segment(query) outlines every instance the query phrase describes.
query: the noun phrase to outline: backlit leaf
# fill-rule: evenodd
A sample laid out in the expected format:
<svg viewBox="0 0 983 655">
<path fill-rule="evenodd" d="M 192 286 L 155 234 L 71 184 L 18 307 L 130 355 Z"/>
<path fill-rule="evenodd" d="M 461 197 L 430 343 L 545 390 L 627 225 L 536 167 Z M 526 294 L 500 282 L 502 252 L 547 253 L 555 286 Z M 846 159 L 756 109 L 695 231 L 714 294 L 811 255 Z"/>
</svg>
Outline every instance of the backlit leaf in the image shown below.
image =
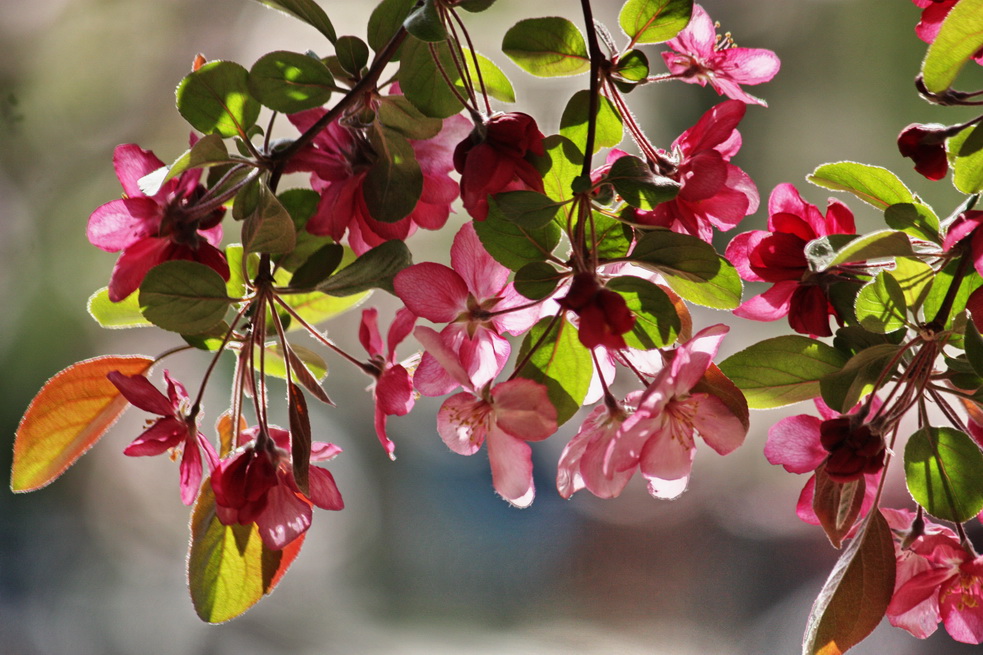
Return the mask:
<svg viewBox="0 0 983 655">
<path fill-rule="evenodd" d="M 212 61 L 186 76 L 177 87 L 176 94 L 178 111 L 196 129 L 205 134 L 216 134 L 222 137 L 245 136 L 247 130 L 255 124 L 260 111 L 260 103 L 250 95 L 248 84 L 248 72 L 239 64 L 227 61 Z"/>
<path fill-rule="evenodd" d="M 557 411 L 557 424 L 561 425 L 572 417 L 580 407 L 589 388 L 593 367 L 590 351 L 580 343 L 576 328 L 563 318 L 551 325 L 552 319 L 546 318 L 535 325 L 527 334 L 520 349 L 519 360 L 527 362 L 518 372 L 518 376 L 544 384 L 547 388 L 549 398 Z M 524 358 L 534 344 L 541 344 L 528 360 Z"/>
<path fill-rule="evenodd" d="M 588 129 L 590 91 L 582 90 L 575 93 L 567 103 L 560 120 L 560 134 L 570 139 L 575 143 L 585 146 Z M 621 118 L 611 101 L 606 96 L 600 96 L 596 116 L 596 131 L 593 151 L 596 152 L 602 148 L 608 148 L 618 145 L 623 137 L 623 127 Z"/>
<path fill-rule="evenodd" d="M 629 0 L 623 6 L 619 16 L 619 23 L 622 29 L 632 40 L 632 44 L 662 43 L 676 36 L 690 21 L 694 0 Z"/>
<path fill-rule="evenodd" d="M 590 63 L 584 38 L 576 26 L 566 18 L 560 17 L 528 18 L 518 22 L 505 33 L 501 50 L 519 66 L 531 74 L 542 77 L 574 75 L 589 70 Z"/>
<path fill-rule="evenodd" d="M 907 306 L 904 292 L 896 279 L 887 272 L 881 272 L 870 282 L 861 289 L 857 297 L 855 307 L 855 314 L 857 319 L 863 327 L 869 331 L 877 333 L 886 333 L 895 331 L 905 326 L 906 322 Z"/>
<path fill-rule="evenodd" d="M 320 60 L 305 54 L 285 51 L 277 51 L 266 54 L 256 61 L 249 73 L 248 82 L 249 88 L 253 96 L 266 106 L 277 111 L 290 114 L 321 106 L 328 101 L 334 88 L 334 79 L 325 64 Z"/>
<path fill-rule="evenodd" d="M 909 438 L 904 454 L 904 461 L 907 486 L 913 498 L 932 515 L 940 519 L 958 522 L 964 522 L 977 515 L 983 507 L 983 456 L 978 445 L 965 433 L 946 427 L 930 427 L 919 430 Z"/>
<path fill-rule="evenodd" d="M 983 0 L 960 0 L 947 14 L 934 41 L 929 47 L 922 65 L 922 73 L 927 90 L 936 93 L 941 93 L 949 88 L 964 65 L 971 58 L 983 47 Z"/>
<path fill-rule="evenodd" d="M 140 310 L 137 293 L 133 293 L 126 298 L 119 302 L 113 302 L 109 300 L 108 287 L 103 287 L 92 295 L 88 300 L 87 307 L 89 313 L 100 326 L 110 329 L 115 329 L 152 326 L 152 324 L 144 318 Z"/>
<path fill-rule="evenodd" d="M 157 265 L 148 272 L 140 288 L 139 299 L 141 310 L 146 318 L 161 328 L 183 334 L 200 334 L 207 331 L 222 320 L 231 301 L 226 294 L 226 283 L 219 274 L 206 265 L 194 261 L 173 260 Z"/>
<path fill-rule="evenodd" d="M 315 28 L 332 43 L 336 41 L 336 34 L 330 20 L 321 7 L 313 0 L 256 0 L 263 4 L 293 16 Z"/>
<path fill-rule="evenodd" d="M 884 168 L 848 161 L 820 165 L 807 179 L 818 186 L 834 190 L 850 192 L 865 202 L 881 210 L 886 210 L 889 206 L 901 203 L 913 203 L 918 202 L 913 194 L 895 174 Z"/>
</svg>

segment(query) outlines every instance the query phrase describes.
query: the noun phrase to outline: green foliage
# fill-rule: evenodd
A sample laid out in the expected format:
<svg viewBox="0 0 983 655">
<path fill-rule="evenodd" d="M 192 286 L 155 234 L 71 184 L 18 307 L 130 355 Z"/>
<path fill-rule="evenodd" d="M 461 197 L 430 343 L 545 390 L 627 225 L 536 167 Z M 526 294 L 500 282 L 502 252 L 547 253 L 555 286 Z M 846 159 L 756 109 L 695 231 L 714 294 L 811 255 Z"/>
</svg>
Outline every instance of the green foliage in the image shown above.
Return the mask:
<svg viewBox="0 0 983 655">
<path fill-rule="evenodd" d="M 941 93 L 950 87 L 962 68 L 983 46 L 983 0 L 961 0 L 946 16 L 933 43 L 929 47 L 922 65 L 922 75 L 925 86 L 930 92 Z"/>
<path fill-rule="evenodd" d="M 525 265 L 516 272 L 514 279 L 514 287 L 517 292 L 532 300 L 540 300 L 551 295 L 565 274 L 559 271 L 551 265 L 545 262 L 532 262 Z"/>
<path fill-rule="evenodd" d="M 626 344 L 630 347 L 645 350 L 670 346 L 676 341 L 681 329 L 680 319 L 672 301 L 662 289 L 648 280 L 632 276 L 621 276 L 611 280 L 606 284 L 607 288 L 620 294 L 625 300 L 628 307 L 635 315 L 636 321 L 632 330 L 624 335 Z"/>
<path fill-rule="evenodd" d="M 619 23 L 622 29 L 631 39 L 633 44 L 662 43 L 676 36 L 690 21 L 694 0 L 629 0 L 623 6 L 619 16 Z"/>
<path fill-rule="evenodd" d="M 498 210 L 505 219 L 518 225 L 523 229 L 533 231 L 543 228 L 552 222 L 556 218 L 561 205 L 545 195 L 534 191 L 526 190 L 500 192 L 492 197 Z"/>
<path fill-rule="evenodd" d="M 520 362 L 526 362 L 518 372 L 519 376 L 545 385 L 551 402 L 557 410 L 557 424 L 561 425 L 571 418 L 580 407 L 589 388 L 593 367 L 590 351 L 580 343 L 576 328 L 563 318 L 556 321 L 546 317 L 535 325 L 525 336 L 518 357 Z M 536 349 L 526 361 L 526 356 L 535 345 Z"/>
<path fill-rule="evenodd" d="M 589 101 L 590 93 L 586 90 L 582 90 L 575 93 L 568 102 L 560 119 L 560 134 L 570 139 L 575 143 L 586 145 L 589 121 Z M 623 127 L 622 120 L 616 109 L 609 99 L 604 96 L 600 96 L 595 120 L 596 130 L 593 152 L 618 145 L 623 137 Z"/>
<path fill-rule="evenodd" d="M 220 275 L 208 266 L 194 261 L 173 260 L 161 263 L 150 270 L 145 277 L 139 291 L 139 303 L 144 317 L 162 329 L 185 334 L 199 334 L 205 332 L 222 320 L 231 300 L 226 294 L 226 284 Z"/>
<path fill-rule="evenodd" d="M 489 199 L 489 211 L 486 220 L 472 223 L 483 246 L 494 259 L 511 270 L 518 270 L 530 262 L 543 262 L 559 243 L 562 231 L 554 222 L 537 229 L 528 229 L 507 219 L 498 207 L 494 197 Z"/>
<path fill-rule="evenodd" d="M 719 309 L 733 309 L 740 304 L 743 286 L 736 269 L 726 260 L 718 255 L 711 245 L 695 237 L 660 229 L 649 232 L 640 238 L 628 259 L 633 262 L 661 273 L 671 288 L 683 298 L 696 304 Z"/>
<path fill-rule="evenodd" d="M 188 150 L 184 153 L 170 166 L 163 167 L 145 176 L 138 181 L 141 191 L 148 196 L 157 195 L 164 183 L 191 169 L 218 166 L 232 162 L 224 142 L 220 136 L 213 134 L 209 134 L 201 138 Z"/>
<path fill-rule="evenodd" d="M 447 84 L 440 70 L 435 63 L 431 50 L 435 53 L 443 71 L 453 83 L 459 80 L 447 42 L 427 43 L 409 35 L 401 47 L 401 64 L 397 76 L 402 92 L 409 101 L 426 116 L 443 119 L 458 113 L 462 108 L 461 102 Z"/>
<path fill-rule="evenodd" d="M 927 512 L 940 519 L 961 522 L 971 519 L 983 509 L 983 456 L 978 445 L 965 433 L 946 427 L 927 427 L 918 431 L 908 439 L 904 454 L 904 462 L 907 486 L 912 496 Z"/>
<path fill-rule="evenodd" d="M 225 138 L 236 136 L 246 137 L 246 131 L 254 125 L 259 115 L 260 104 L 250 93 L 248 81 L 249 73 L 239 64 L 227 61 L 214 61 L 205 64 L 182 80 L 176 89 L 177 107 L 181 115 L 196 129 L 205 134 L 216 134 Z"/>
<path fill-rule="evenodd" d="M 651 210 L 661 203 L 674 199 L 678 194 L 681 187 L 680 183 L 670 178 L 655 174 L 647 163 L 634 156 L 628 155 L 619 158 L 614 162 L 604 180 L 613 185 L 616 191 L 630 206 L 644 210 Z"/>
<path fill-rule="evenodd" d="M 249 73 L 248 86 L 252 95 L 264 105 L 274 110 L 289 114 L 321 106 L 328 101 L 335 87 L 334 79 L 327 67 L 321 60 L 304 54 L 285 51 L 277 51 L 266 54 L 256 61 Z"/>
<path fill-rule="evenodd" d="M 891 205 L 884 210 L 886 223 L 891 229 L 903 231 L 918 239 L 941 244 L 942 240 L 939 234 L 940 229 L 939 220 L 931 208 L 924 204 L 908 202 Z"/>
<path fill-rule="evenodd" d="M 897 355 L 899 350 L 897 345 L 889 343 L 881 343 L 866 348 L 853 355 L 841 369 L 828 374 L 820 379 L 820 388 L 823 399 L 829 407 L 841 413 L 846 413 L 864 397 L 871 392 L 881 377 L 891 359 Z"/>
<path fill-rule="evenodd" d="M 318 4 L 313 0 L 256 0 L 264 4 L 288 14 L 314 27 L 332 43 L 336 41 L 335 31 L 328 17 Z"/>
<path fill-rule="evenodd" d="M 968 195 L 983 192 L 983 125 L 978 125 L 972 128 L 964 130 L 949 139 L 947 143 L 948 156 L 953 168 L 953 183 L 958 190 Z"/>
<path fill-rule="evenodd" d="M 372 218 L 387 223 L 392 223 L 407 217 L 416 207 L 423 189 L 423 175 L 411 145 L 400 133 L 376 123 L 369 133 L 370 142 L 377 156 L 369 169 L 362 185 L 363 200 Z"/>
<path fill-rule="evenodd" d="M 245 251 L 272 254 L 282 254 L 291 252 L 296 244 L 296 233 L 293 220 L 288 212 L 265 183 L 260 181 L 258 200 L 254 211 L 243 220 L 242 235 Z"/>
<path fill-rule="evenodd" d="M 353 262 L 339 271 L 317 286 L 318 291 L 333 296 L 349 296 L 361 293 L 373 288 L 379 288 L 393 293 L 392 281 L 397 273 L 412 264 L 412 256 L 404 242 L 397 240 L 390 240 L 364 253 Z"/>
<path fill-rule="evenodd" d="M 423 41 L 432 42 L 444 41 L 448 38 L 448 34 L 442 23 L 434 0 L 423 0 L 423 4 L 419 6 L 410 13 L 404 22 L 404 26 L 409 34 Z"/>
<path fill-rule="evenodd" d="M 862 288 L 857 297 L 855 307 L 855 314 L 857 319 L 864 328 L 874 333 L 889 333 L 904 327 L 906 323 L 907 305 L 904 291 L 896 279 L 889 272 L 881 272 L 869 283 Z"/>
<path fill-rule="evenodd" d="M 863 201 L 883 211 L 892 205 L 903 203 L 916 203 L 917 199 L 895 174 L 883 168 L 854 162 L 845 161 L 821 165 L 808 177 L 809 181 L 818 186 L 834 190 L 850 192 Z"/>
<path fill-rule="evenodd" d="M 806 245 L 805 254 L 812 270 L 816 272 L 821 272 L 840 265 L 883 258 L 914 255 L 909 239 L 905 233 L 891 230 L 882 230 L 863 235 L 846 235 L 836 234 L 812 240 Z"/>
<path fill-rule="evenodd" d="M 116 329 L 151 326 L 152 324 L 144 318 L 140 310 L 137 293 L 133 293 L 121 301 L 113 302 L 109 300 L 108 287 L 103 287 L 90 296 L 87 305 L 88 312 L 99 325 L 108 329 Z"/>
<path fill-rule="evenodd" d="M 578 28 L 568 19 L 560 17 L 528 18 L 518 22 L 505 33 L 501 50 L 522 69 L 534 75 L 542 77 L 565 76 L 586 72 L 591 67 L 584 39 Z"/>
</svg>

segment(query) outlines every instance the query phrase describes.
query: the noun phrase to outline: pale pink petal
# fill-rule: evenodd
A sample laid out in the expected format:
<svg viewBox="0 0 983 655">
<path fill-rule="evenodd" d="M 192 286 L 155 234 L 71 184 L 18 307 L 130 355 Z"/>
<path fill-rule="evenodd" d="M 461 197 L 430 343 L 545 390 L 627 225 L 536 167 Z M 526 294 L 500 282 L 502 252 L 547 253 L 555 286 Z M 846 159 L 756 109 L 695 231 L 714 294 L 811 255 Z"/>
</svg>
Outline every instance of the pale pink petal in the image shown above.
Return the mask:
<svg viewBox="0 0 983 655">
<path fill-rule="evenodd" d="M 716 39 L 716 34 L 713 22 L 705 10 L 699 4 L 694 4 L 690 21 L 688 25 L 672 39 L 667 42 L 667 46 L 677 51 L 699 56 L 708 56 L 712 54 Z"/>
<path fill-rule="evenodd" d="M 460 275 L 469 290 L 479 302 L 498 296 L 507 283 L 510 271 L 494 260 L 481 243 L 472 223 L 465 223 L 454 238 L 451 250 L 451 261 L 454 271 Z"/>
<path fill-rule="evenodd" d="M 477 389 L 482 387 L 493 380 L 503 369 L 510 355 L 511 347 L 507 340 L 491 331 L 483 328 L 478 328 L 473 337 L 469 337 L 461 324 L 457 324 L 454 328 L 460 329 L 462 335 L 459 341 L 458 354 L 458 359 L 467 372 L 472 385 Z M 449 326 L 444 330 L 450 330 L 453 326 Z"/>
<path fill-rule="evenodd" d="M 701 393 L 692 395 L 687 402 L 696 407 L 692 420 L 696 430 L 708 445 L 721 455 L 726 455 L 742 445 L 747 433 L 747 427 L 727 406 L 721 399 L 715 396 Z"/>
<path fill-rule="evenodd" d="M 721 342 L 729 331 L 729 327 L 723 324 L 718 324 L 703 329 L 692 337 L 689 341 L 676 349 L 676 354 L 670 365 L 671 373 L 667 385 L 672 391 L 671 395 L 687 394 L 700 380 L 706 372 L 718 350 Z"/>
<path fill-rule="evenodd" d="M 808 415 L 798 415 L 784 418 L 770 428 L 764 452 L 766 458 L 771 464 L 782 465 L 788 472 L 800 474 L 814 471 L 829 454 L 820 444 L 820 418 Z"/>
<path fill-rule="evenodd" d="M 557 414 L 556 409 L 549 399 L 546 387 L 531 380 L 517 378 L 497 385 L 492 389 L 493 409 L 497 427 L 511 436 L 528 441 L 544 440 L 557 430 Z"/>
<path fill-rule="evenodd" d="M 458 393 L 445 400 L 437 414 L 437 430 L 443 441 L 453 452 L 463 455 L 471 455 L 478 451 L 485 440 L 488 431 L 491 408 L 487 403 L 469 393 Z"/>
<path fill-rule="evenodd" d="M 328 461 L 333 459 L 342 452 L 341 448 L 332 443 L 315 441 L 311 446 L 311 461 Z"/>
<path fill-rule="evenodd" d="M 776 282 L 769 290 L 744 302 L 737 309 L 733 310 L 734 315 L 743 318 L 761 321 L 773 321 L 788 315 L 790 308 L 792 295 L 799 286 L 799 282 L 792 280 Z"/>
<path fill-rule="evenodd" d="M 814 474 L 810 476 L 802 490 L 796 504 L 796 514 L 799 519 L 806 523 L 813 525 L 820 525 L 819 519 L 815 512 L 813 505 L 815 493 L 816 476 Z"/>
<path fill-rule="evenodd" d="M 493 486 L 498 494 L 514 506 L 522 508 L 527 507 L 532 503 L 535 493 L 533 481 L 533 467 L 531 457 L 531 448 L 524 442 L 493 426 L 488 435 L 488 454 L 491 466 Z"/>
<path fill-rule="evenodd" d="M 739 84 L 754 85 L 770 81 L 780 70 L 780 60 L 774 52 L 765 49 L 735 47 L 720 51 L 717 55 L 722 60 L 719 65 L 718 71 L 725 73 L 730 79 Z"/>
<path fill-rule="evenodd" d="M 263 543 L 272 550 L 281 550 L 310 528 L 312 516 L 311 505 L 298 497 L 286 484 L 281 483 L 272 487 L 267 493 L 267 503 L 264 509 L 255 519 Z"/>
<path fill-rule="evenodd" d="M 442 367 L 452 379 L 467 389 L 473 389 L 473 385 L 458 356 L 452 349 L 453 345 L 453 333 L 449 334 L 451 338 L 450 346 L 444 333 L 438 333 L 431 328 L 424 326 L 417 326 L 414 330 L 414 335 L 438 366 Z M 416 381 L 420 380 L 420 370 L 418 369 L 415 376 Z"/>
<path fill-rule="evenodd" d="M 408 267 L 396 275 L 393 282 L 396 295 L 401 299 L 408 309 L 418 316 L 437 323 L 448 323 L 454 321 L 463 312 L 467 311 L 467 299 L 469 291 L 464 280 L 455 270 L 441 264 L 430 262 L 425 262 Z"/>
<path fill-rule="evenodd" d="M 581 471 L 582 459 L 589 442 L 594 436 L 592 432 L 586 431 L 582 428 L 563 449 L 557 468 L 557 490 L 561 497 L 568 499 L 579 490 L 585 488 L 585 483 Z M 585 423 L 599 412 L 603 412 L 605 408 L 600 407 L 595 409 Z"/>
<path fill-rule="evenodd" d="M 692 444 L 692 436 L 680 438 L 670 430 L 664 430 L 649 438 L 642 450 L 639 460 L 639 465 L 642 475 L 648 479 L 675 480 L 686 477 L 690 474 L 695 453 L 695 448 Z"/>
</svg>

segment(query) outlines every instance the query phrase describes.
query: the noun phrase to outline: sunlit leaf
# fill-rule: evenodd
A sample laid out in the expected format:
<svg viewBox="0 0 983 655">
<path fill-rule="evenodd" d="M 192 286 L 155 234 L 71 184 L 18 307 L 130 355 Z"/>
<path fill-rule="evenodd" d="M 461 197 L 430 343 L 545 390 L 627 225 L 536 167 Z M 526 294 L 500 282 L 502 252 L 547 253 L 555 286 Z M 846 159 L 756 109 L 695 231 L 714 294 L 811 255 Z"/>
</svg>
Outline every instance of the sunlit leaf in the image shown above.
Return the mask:
<svg viewBox="0 0 983 655">
<path fill-rule="evenodd" d="M 662 43 L 676 36 L 690 21 L 694 0 L 629 0 L 623 6 L 619 16 L 619 23 L 622 29 L 632 40 L 632 44 Z"/>
<path fill-rule="evenodd" d="M 889 206 L 901 203 L 913 203 L 918 202 L 913 194 L 895 174 L 884 168 L 848 161 L 820 165 L 807 179 L 815 185 L 830 189 L 850 192 L 865 202 L 881 210 L 886 210 Z"/>
<path fill-rule="evenodd" d="M 576 328 L 563 318 L 558 321 L 547 331 L 552 320 L 547 318 L 542 320 L 527 333 L 520 350 L 519 359 L 527 363 L 518 372 L 519 376 L 545 385 L 551 402 L 557 410 L 557 425 L 562 424 L 571 418 L 580 407 L 589 388 L 593 367 L 590 351 L 580 343 Z M 534 344 L 540 345 L 527 361 L 526 356 Z"/>
<path fill-rule="evenodd" d="M 266 106 L 277 111 L 290 114 L 321 106 L 328 101 L 334 88 L 334 78 L 321 60 L 304 54 L 286 51 L 277 51 L 268 53 L 255 62 L 249 73 L 248 82 L 249 88 L 253 96 Z"/>
<path fill-rule="evenodd" d="M 576 26 L 566 18 L 560 17 L 528 18 L 518 22 L 505 33 L 501 50 L 519 66 L 533 75 L 544 77 L 573 75 L 589 70 L 590 63 L 584 38 Z"/>
<path fill-rule="evenodd" d="M 909 438 L 904 454 L 904 461 L 907 486 L 913 498 L 932 515 L 941 519 L 962 523 L 977 515 L 983 507 L 983 456 L 978 445 L 965 433 L 946 427 L 928 427 L 918 431 Z"/>
<path fill-rule="evenodd" d="M 144 316 L 158 327 L 183 334 L 197 334 L 204 333 L 222 320 L 231 300 L 226 294 L 226 283 L 219 274 L 206 265 L 194 261 L 174 260 L 157 265 L 148 272 L 140 288 L 139 303 Z"/>
<path fill-rule="evenodd" d="M 140 310 L 137 293 L 132 293 L 126 298 L 119 302 L 113 302 L 109 300 L 108 287 L 103 287 L 92 295 L 89 299 L 87 305 L 88 312 L 99 325 L 105 328 L 114 329 L 151 326 L 152 324 L 144 318 Z"/>
<path fill-rule="evenodd" d="M 949 88 L 964 65 L 971 58 L 983 47 L 983 0 L 961 0 L 952 7 L 946 16 L 934 41 L 929 47 L 922 65 L 922 73 L 925 85 L 930 92 L 941 93 Z"/>
<path fill-rule="evenodd" d="M 248 84 L 248 72 L 239 64 L 227 61 L 212 61 L 186 76 L 179 84 L 176 91 L 178 111 L 196 129 L 205 134 L 216 134 L 222 137 L 245 136 L 247 130 L 254 125 L 259 115 L 260 103 L 250 95 Z"/>
</svg>

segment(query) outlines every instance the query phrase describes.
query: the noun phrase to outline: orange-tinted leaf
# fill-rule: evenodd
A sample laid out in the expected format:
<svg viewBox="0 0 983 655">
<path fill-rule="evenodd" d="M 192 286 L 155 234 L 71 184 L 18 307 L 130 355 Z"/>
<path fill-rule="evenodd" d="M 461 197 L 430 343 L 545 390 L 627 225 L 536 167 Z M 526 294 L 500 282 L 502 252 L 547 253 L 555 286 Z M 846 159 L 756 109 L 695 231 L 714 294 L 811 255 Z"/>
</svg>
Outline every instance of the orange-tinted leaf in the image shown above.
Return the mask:
<svg viewBox="0 0 983 655">
<path fill-rule="evenodd" d="M 281 551 L 271 550 L 264 545 L 255 524 L 226 526 L 218 518 L 215 512 L 215 499 L 209 479 L 204 485 L 193 510 L 191 521 L 191 540 L 188 561 L 188 582 L 193 605 L 199 617 L 208 623 L 221 623 L 241 615 L 266 595 L 271 593 L 299 552 L 305 536 L 301 535 Z"/>
<path fill-rule="evenodd" d="M 130 376 L 145 373 L 153 363 L 152 359 L 141 356 L 103 356 L 79 362 L 63 370 L 50 379 L 31 402 L 20 423 L 15 438 L 11 483 L 11 489 L 16 492 L 31 491 L 45 486 L 58 477 L 96 442 L 116 421 L 129 404 L 106 376 L 114 370 Z"/>
<path fill-rule="evenodd" d="M 803 655 L 841 655 L 868 636 L 876 627 L 884 615 L 894 590 L 896 560 L 890 529 L 879 510 L 874 509 L 835 566 L 812 608 L 803 642 Z"/>
<path fill-rule="evenodd" d="M 821 465 L 816 471 L 816 481 L 813 506 L 815 512 L 832 545 L 838 549 L 852 528 L 860 514 L 865 494 L 866 482 L 863 476 L 854 481 L 843 483 L 832 481 L 825 471 L 825 466 Z"/>
<path fill-rule="evenodd" d="M 223 458 L 236 448 L 237 433 L 233 433 L 232 426 L 232 419 L 230 414 L 227 410 L 219 418 L 216 425 L 216 430 L 218 434 L 220 447 L 219 453 L 219 457 Z M 247 425 L 245 419 L 240 416 L 238 434 L 246 429 Z"/>
</svg>

